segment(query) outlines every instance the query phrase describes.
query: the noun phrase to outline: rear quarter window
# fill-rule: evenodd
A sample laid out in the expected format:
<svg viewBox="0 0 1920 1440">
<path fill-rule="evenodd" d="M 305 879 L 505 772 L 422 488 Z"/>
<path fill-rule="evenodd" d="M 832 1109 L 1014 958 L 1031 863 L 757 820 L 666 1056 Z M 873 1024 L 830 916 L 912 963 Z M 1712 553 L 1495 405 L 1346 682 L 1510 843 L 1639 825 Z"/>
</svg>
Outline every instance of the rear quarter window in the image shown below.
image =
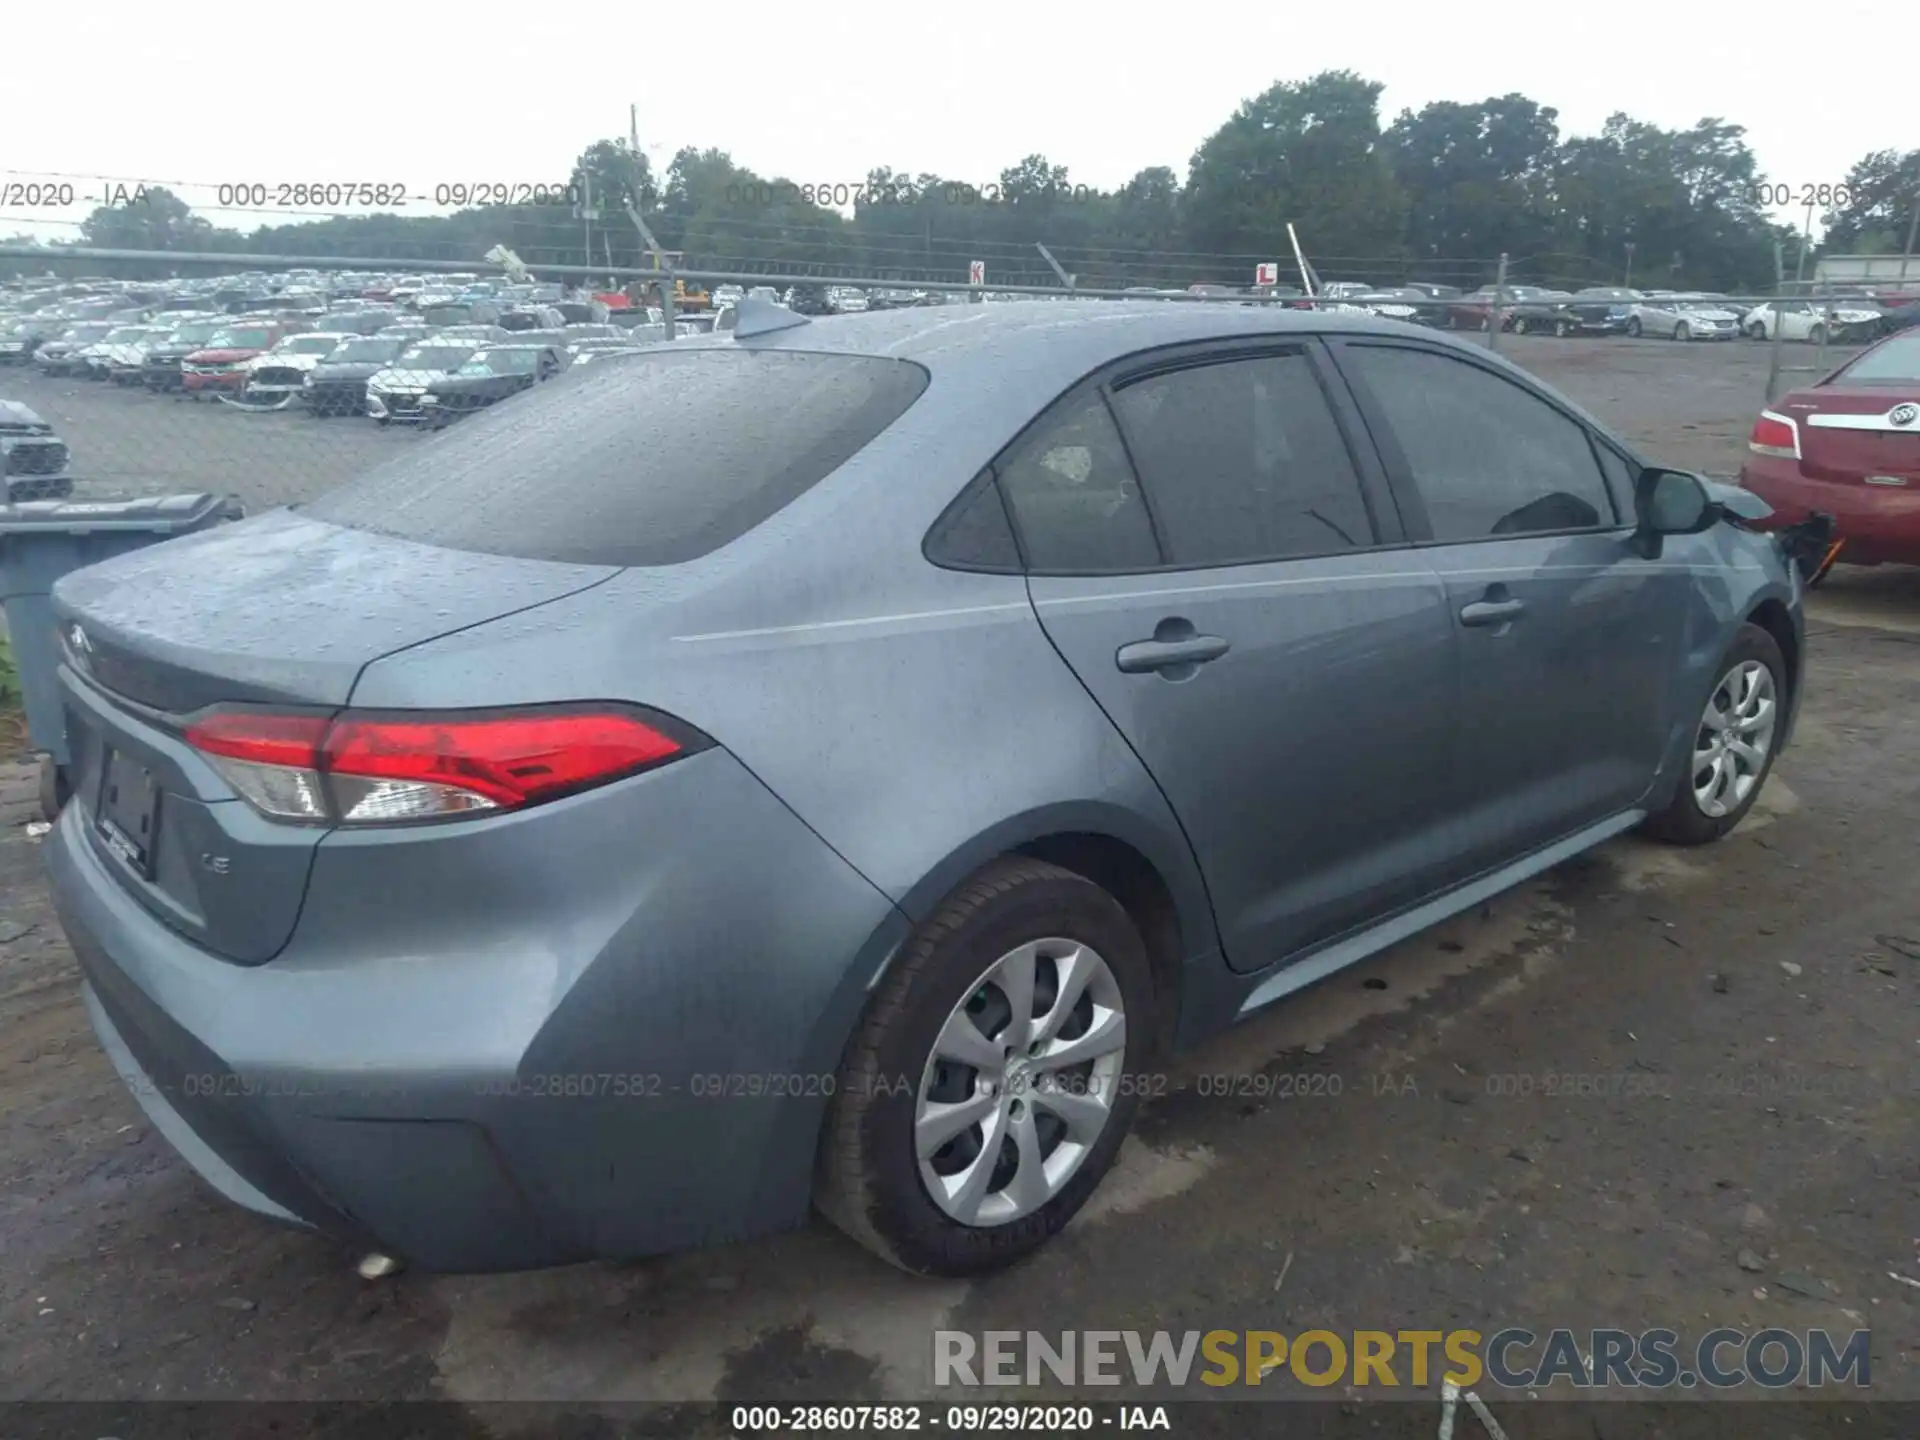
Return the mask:
<svg viewBox="0 0 1920 1440">
<path fill-rule="evenodd" d="M 704 348 L 637 354 L 621 366 L 590 367 L 534 391 L 515 405 L 477 417 L 315 501 L 304 511 L 315 519 L 441 547 L 570 563 L 636 566 L 675 564 L 698 558 L 742 536 L 800 496 L 876 438 L 924 392 L 928 376 L 918 365 L 885 357 Z"/>
</svg>

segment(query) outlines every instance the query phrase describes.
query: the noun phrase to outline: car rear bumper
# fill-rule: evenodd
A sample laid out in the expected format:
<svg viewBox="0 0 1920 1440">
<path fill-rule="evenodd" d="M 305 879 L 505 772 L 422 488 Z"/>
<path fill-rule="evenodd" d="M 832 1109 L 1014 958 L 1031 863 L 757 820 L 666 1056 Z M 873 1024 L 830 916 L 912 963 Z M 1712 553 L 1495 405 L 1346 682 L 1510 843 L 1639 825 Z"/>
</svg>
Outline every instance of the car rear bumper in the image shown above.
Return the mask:
<svg viewBox="0 0 1920 1440">
<path fill-rule="evenodd" d="M 457 840 L 336 832 L 319 842 L 306 905 L 289 947 L 267 965 L 241 966 L 211 955 L 162 923 L 128 893 L 93 840 L 84 796 L 68 805 L 46 846 L 55 902 L 83 971 L 88 1009 L 101 1042 L 154 1125 L 216 1190 L 250 1210 L 449 1273 L 510 1270 L 695 1247 L 793 1226 L 808 1214 L 816 1136 L 868 984 L 906 932 L 906 919 L 724 751 L 709 751 L 639 777 L 520 815 L 463 823 Z"/>
<path fill-rule="evenodd" d="M 1839 558 L 1850 563 L 1920 563 L 1920 486 L 1844 484 L 1811 479 L 1800 473 L 1798 463 L 1789 459 L 1750 455 L 1741 470 L 1741 483 L 1769 504 L 1775 513 L 1763 523 L 1772 530 L 1799 523 L 1816 511 L 1835 516 L 1835 537 L 1845 542 Z"/>
</svg>

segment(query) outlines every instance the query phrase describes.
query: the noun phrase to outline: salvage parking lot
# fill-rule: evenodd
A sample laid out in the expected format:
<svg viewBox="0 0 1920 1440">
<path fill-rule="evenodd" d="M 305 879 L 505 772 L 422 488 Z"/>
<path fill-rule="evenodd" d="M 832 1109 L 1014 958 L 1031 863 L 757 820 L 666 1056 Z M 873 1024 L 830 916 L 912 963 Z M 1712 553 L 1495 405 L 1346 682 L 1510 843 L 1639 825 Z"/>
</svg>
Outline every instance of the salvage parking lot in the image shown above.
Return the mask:
<svg viewBox="0 0 1920 1440">
<path fill-rule="evenodd" d="M 12 1398 L 856 1399 L 926 1393 L 933 1329 L 1474 1328 L 1576 1326 L 1872 1329 L 1875 1394 L 1920 1399 L 1915 1203 L 1920 1193 L 1920 895 L 1910 881 L 1920 829 L 1920 572 L 1840 572 L 1811 604 L 1807 711 L 1756 812 L 1727 844 L 1697 852 L 1624 839 L 1339 976 L 1183 1061 L 1166 1097 L 1148 1106 L 1122 1163 L 1062 1239 L 1019 1270 L 970 1284 L 907 1280 L 822 1226 L 778 1240 L 652 1262 L 503 1277 L 358 1280 L 337 1250 L 245 1216 L 213 1198 L 150 1130 L 86 1030 L 71 957 L 48 908 L 28 820 L 32 787 L 16 773 L 0 821 L 0 1241 L 1 1392 Z M 0 392 L 29 402 L 70 441 L 80 498 L 202 488 L 238 494 L 251 510 L 302 499 L 419 437 L 361 422 L 258 415 L 6 372 Z M 1726 475 L 1736 469 L 1768 366 L 1766 348 L 1520 338 L 1502 347 L 1665 463 Z M 473 1433 L 511 1422 L 476 1413 Z M 1515 1436 L 1541 1432 L 1501 1411 Z"/>
</svg>

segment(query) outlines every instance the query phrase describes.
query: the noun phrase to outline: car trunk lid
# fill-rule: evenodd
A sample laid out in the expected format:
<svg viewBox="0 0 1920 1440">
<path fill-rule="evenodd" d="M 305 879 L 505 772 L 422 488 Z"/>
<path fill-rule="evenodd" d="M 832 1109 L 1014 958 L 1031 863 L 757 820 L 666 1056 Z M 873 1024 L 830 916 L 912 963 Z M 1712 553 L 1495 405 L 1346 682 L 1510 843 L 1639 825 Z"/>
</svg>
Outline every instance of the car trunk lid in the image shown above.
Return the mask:
<svg viewBox="0 0 1920 1440">
<path fill-rule="evenodd" d="M 543 562 L 451 551 L 326 524 L 284 510 L 137 550 L 62 577 L 52 595 L 61 637 L 73 806 L 100 860 L 141 903 L 173 929 L 223 957 L 249 965 L 272 959 L 293 932 L 322 827 L 278 824 L 257 814 L 183 737 L 184 716 L 216 706 L 249 705 L 329 715 L 345 705 L 364 666 L 399 650 L 587 589 L 618 573 L 617 567 Z"/>
<path fill-rule="evenodd" d="M 1877 386 L 1820 386 L 1796 393 L 1774 408 L 1794 421 L 1798 430 L 1801 472 L 1810 478 L 1846 485 L 1920 486 L 1920 407 L 1903 392 Z"/>
</svg>

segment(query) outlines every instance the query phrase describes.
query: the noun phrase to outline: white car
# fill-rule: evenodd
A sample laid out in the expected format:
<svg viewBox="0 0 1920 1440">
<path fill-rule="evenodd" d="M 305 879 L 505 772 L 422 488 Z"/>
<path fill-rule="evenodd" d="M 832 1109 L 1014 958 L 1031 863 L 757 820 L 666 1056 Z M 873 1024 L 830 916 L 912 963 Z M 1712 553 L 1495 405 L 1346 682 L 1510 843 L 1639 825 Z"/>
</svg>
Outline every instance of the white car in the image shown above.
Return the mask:
<svg viewBox="0 0 1920 1440">
<path fill-rule="evenodd" d="M 311 331 L 286 336 L 269 350 L 246 362 L 243 367 L 249 376 L 238 403 L 247 406 L 275 405 L 285 409 L 298 399 L 309 375 L 330 354 L 347 341 L 358 338 L 357 332 Z"/>
<path fill-rule="evenodd" d="M 376 373 L 367 384 L 367 412 L 381 425 L 425 420 L 426 416 L 421 400 L 433 382 L 446 378 L 485 347 L 479 340 L 450 340 L 438 337 L 426 340 L 402 353 L 393 365 Z"/>
<path fill-rule="evenodd" d="M 123 384 L 139 374 L 147 349 L 171 333 L 172 326 L 139 325 L 118 327 L 93 344 L 84 347 L 72 356 L 73 372 L 95 380 L 112 377 Z"/>
<path fill-rule="evenodd" d="M 1628 336 L 1650 335 L 1682 341 L 1738 338 L 1741 332 L 1741 317 L 1737 312 L 1717 303 L 1714 297 L 1679 294 L 1651 294 L 1632 305 L 1626 328 Z"/>
<path fill-rule="evenodd" d="M 1821 343 L 1827 340 L 1872 335 L 1882 317 L 1878 310 L 1864 308 L 1856 302 L 1841 302 L 1836 305 L 1822 305 L 1804 300 L 1777 300 L 1768 302 L 1748 312 L 1741 322 L 1743 333 L 1755 340 L 1772 340 L 1776 326 L 1785 340 Z"/>
</svg>

